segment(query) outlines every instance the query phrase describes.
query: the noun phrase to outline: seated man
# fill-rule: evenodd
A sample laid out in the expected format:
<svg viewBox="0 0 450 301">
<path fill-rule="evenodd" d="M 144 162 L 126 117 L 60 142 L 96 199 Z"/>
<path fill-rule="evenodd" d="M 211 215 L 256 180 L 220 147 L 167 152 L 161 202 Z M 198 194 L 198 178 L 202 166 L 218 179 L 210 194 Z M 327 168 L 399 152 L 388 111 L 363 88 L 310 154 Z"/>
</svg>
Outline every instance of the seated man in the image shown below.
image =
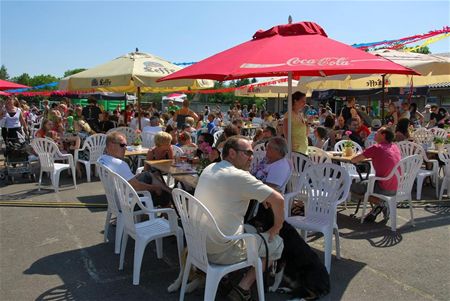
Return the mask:
<svg viewBox="0 0 450 301">
<path fill-rule="evenodd" d="M 268 245 L 269 262 L 280 259 L 283 247 L 283 241 L 278 235 L 284 221 L 284 200 L 280 193 L 251 175 L 248 171 L 252 158 L 253 153 L 250 141 L 241 136 L 233 136 L 226 141 L 223 150 L 223 161 L 211 164 L 205 168 L 199 179 L 195 195 L 209 210 L 214 217 L 220 230 L 226 235 L 238 235 L 244 233 L 244 216 L 251 199 L 255 199 L 259 202 L 266 202 L 267 206 L 271 207 L 274 213 L 274 225 L 267 232 L 261 233 Z M 246 245 L 241 241 L 218 241 L 208 237 L 207 244 L 208 257 L 211 262 L 217 264 L 231 264 L 239 262 L 246 258 Z M 255 269 L 250 269 L 238 284 L 229 294 L 229 300 L 250 300 L 250 288 L 256 279 Z M 266 257 L 266 251 L 261 236 L 255 235 L 259 249 L 259 257 Z M 263 267 L 266 265 L 263 259 Z"/>
<path fill-rule="evenodd" d="M 367 158 L 372 159 L 372 163 L 377 177 L 384 177 L 388 176 L 397 163 L 401 160 L 401 154 L 397 145 L 393 143 L 394 135 L 391 129 L 382 126 L 376 133 L 375 138 L 376 144 L 364 150 L 363 153 L 353 158 L 351 163 L 357 163 L 362 161 Z M 392 177 L 391 179 L 383 181 L 376 181 L 375 183 L 374 192 L 377 193 L 390 196 L 396 194 L 397 186 L 398 185 L 396 177 Z M 376 220 L 377 215 L 383 211 L 385 218 L 388 217 L 386 204 L 381 204 L 379 199 L 371 196 L 368 201 L 376 205 L 369 214 L 365 217 L 365 221 L 372 222 Z M 364 195 L 367 190 L 367 182 L 360 182 L 351 184 L 351 192 L 360 195 Z"/>
<path fill-rule="evenodd" d="M 155 116 L 153 116 L 150 118 L 149 125 L 145 126 L 142 131 L 145 132 L 157 133 L 162 131 L 162 129 L 160 125 L 160 121 L 159 117 Z"/>
<path fill-rule="evenodd" d="M 256 169 L 250 172 L 258 179 L 279 192 L 284 193 L 284 189 L 290 177 L 291 165 L 289 161 L 286 157 L 288 150 L 287 144 L 285 139 L 280 137 L 274 137 L 267 141 L 266 148 L 266 157 L 261 163 L 256 166 Z"/>
<path fill-rule="evenodd" d="M 128 164 L 124 161 L 123 161 L 127 145 L 125 136 L 119 132 L 113 132 L 107 135 L 106 142 L 105 154 L 100 157 L 98 161 L 125 179 L 136 191 L 147 190 L 151 193 L 154 206 L 168 207 L 171 203 L 171 190 L 154 176 L 149 172 L 144 172 L 135 176 L 132 172 Z"/>
</svg>

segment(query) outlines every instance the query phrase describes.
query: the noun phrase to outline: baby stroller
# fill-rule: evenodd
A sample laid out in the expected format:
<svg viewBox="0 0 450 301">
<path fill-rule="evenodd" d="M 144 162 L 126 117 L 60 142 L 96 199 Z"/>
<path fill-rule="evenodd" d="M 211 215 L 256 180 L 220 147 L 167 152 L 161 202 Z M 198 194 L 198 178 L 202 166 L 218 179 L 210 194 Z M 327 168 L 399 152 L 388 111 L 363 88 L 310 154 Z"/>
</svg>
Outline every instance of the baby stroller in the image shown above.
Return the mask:
<svg viewBox="0 0 450 301">
<path fill-rule="evenodd" d="M 35 175 L 32 168 L 31 151 L 30 145 L 28 137 L 19 134 L 17 138 L 7 138 L 5 142 L 5 169 L 0 172 L 0 179 L 6 179 L 13 183 L 14 183 L 14 176 L 20 175 L 24 176 L 28 176 L 29 180 L 35 181 Z"/>
</svg>

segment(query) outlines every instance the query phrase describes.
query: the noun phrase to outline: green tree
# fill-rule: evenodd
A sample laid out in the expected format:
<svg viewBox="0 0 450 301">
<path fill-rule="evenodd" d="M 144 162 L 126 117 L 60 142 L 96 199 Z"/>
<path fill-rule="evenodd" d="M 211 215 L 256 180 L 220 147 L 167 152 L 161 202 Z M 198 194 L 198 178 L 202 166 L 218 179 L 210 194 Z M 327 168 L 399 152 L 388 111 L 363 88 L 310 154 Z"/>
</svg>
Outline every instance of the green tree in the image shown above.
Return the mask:
<svg viewBox="0 0 450 301">
<path fill-rule="evenodd" d="M 257 79 L 255 78 L 254 77 L 251 81 L 251 83 L 257 83 Z"/>
<path fill-rule="evenodd" d="M 7 71 L 7 68 L 2 64 L 0 68 L 0 79 L 4 80 L 8 80 L 9 79 L 9 75 Z"/>
<path fill-rule="evenodd" d="M 431 52 L 428 46 L 425 46 L 421 47 L 417 49 L 411 51 L 411 52 L 418 53 L 427 54 L 431 54 Z M 407 47 L 406 49 L 408 49 Z"/>
<path fill-rule="evenodd" d="M 64 77 L 67 77 L 74 74 L 79 73 L 88 69 L 83 68 L 76 68 L 78 69 L 73 69 L 65 71 L 64 73 Z"/>
<path fill-rule="evenodd" d="M 37 75 L 31 78 L 30 81 L 30 86 L 36 86 L 40 85 L 47 84 L 59 81 L 60 80 L 56 77 L 48 74 L 47 75 L 41 74 L 42 75 Z M 56 89 L 56 87 L 45 87 L 44 90 L 52 90 Z"/>
<path fill-rule="evenodd" d="M 25 73 L 22 74 L 18 76 L 12 78 L 12 81 L 17 83 L 29 86 L 31 78 L 30 78 L 29 74 Z"/>
</svg>

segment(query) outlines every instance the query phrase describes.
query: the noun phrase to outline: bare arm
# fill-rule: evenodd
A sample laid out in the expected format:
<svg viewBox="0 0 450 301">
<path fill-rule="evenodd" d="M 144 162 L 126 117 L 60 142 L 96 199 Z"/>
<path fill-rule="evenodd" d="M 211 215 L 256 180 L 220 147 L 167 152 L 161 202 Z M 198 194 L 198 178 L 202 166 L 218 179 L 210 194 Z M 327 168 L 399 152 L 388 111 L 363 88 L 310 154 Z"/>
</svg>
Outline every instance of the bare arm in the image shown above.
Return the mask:
<svg viewBox="0 0 450 301">
<path fill-rule="evenodd" d="M 283 120 L 283 134 L 286 139 L 288 139 L 288 126 L 289 120 L 286 116 Z"/>
<path fill-rule="evenodd" d="M 264 201 L 269 207 L 271 207 L 274 214 L 274 225 L 267 231 L 269 234 L 269 241 L 271 241 L 275 235 L 277 235 L 281 229 L 283 225 L 284 219 L 284 200 L 281 194 L 278 192 L 274 190 Z"/>
<path fill-rule="evenodd" d="M 138 181 L 136 177 L 134 177 L 127 182 L 137 191 L 145 190 L 156 193 L 157 195 L 161 195 L 162 187 L 159 185 L 149 184 L 142 182 Z"/>
<path fill-rule="evenodd" d="M 358 163 L 366 159 L 367 159 L 363 154 L 359 154 L 361 155 L 358 155 L 352 158 L 351 161 L 353 164 Z"/>
</svg>

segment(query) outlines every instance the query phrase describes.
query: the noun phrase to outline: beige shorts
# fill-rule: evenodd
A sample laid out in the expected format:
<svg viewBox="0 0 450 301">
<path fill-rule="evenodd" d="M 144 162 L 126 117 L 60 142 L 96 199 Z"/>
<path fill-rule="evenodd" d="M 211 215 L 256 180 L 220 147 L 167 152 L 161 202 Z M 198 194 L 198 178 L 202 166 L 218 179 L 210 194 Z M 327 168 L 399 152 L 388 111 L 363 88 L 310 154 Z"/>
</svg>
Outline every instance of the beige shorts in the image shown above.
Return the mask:
<svg viewBox="0 0 450 301">
<path fill-rule="evenodd" d="M 231 264 L 239 262 L 246 260 L 247 256 L 246 246 L 244 241 L 240 240 L 233 245 L 222 253 L 214 254 L 208 254 L 208 258 L 210 262 L 217 264 Z M 267 241 L 269 236 L 267 232 L 261 234 L 267 243 L 268 249 L 269 259 L 270 261 L 277 260 L 281 257 L 284 245 L 281 237 L 277 235 L 274 238 L 271 242 Z M 260 235 L 256 234 L 256 230 L 251 225 L 249 229 L 246 224 L 246 232 L 254 234 L 257 242 L 258 254 L 260 258 L 265 258 L 267 254 L 265 244 L 262 239 Z"/>
</svg>

